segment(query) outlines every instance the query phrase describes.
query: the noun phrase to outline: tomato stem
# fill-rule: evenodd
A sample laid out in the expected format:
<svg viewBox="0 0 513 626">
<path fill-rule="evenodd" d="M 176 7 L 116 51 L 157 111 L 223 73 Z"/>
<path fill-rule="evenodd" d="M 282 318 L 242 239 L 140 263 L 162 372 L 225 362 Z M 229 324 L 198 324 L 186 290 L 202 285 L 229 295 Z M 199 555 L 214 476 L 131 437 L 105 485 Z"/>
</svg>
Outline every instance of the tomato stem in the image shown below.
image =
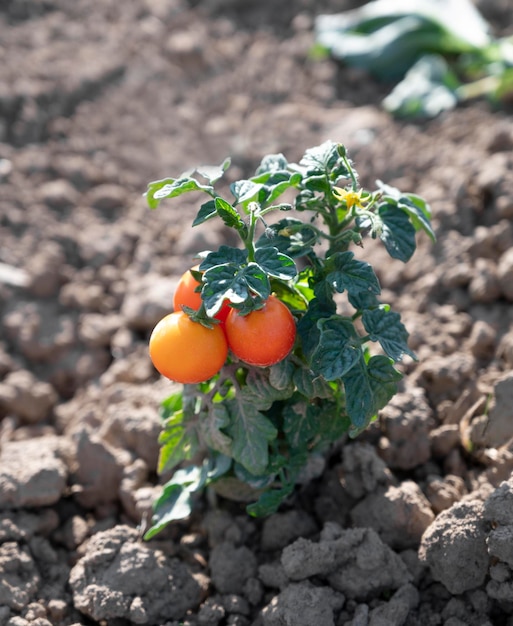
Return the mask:
<svg viewBox="0 0 513 626">
<path fill-rule="evenodd" d="M 255 249 L 254 240 L 256 228 L 257 223 L 260 216 L 260 206 L 255 202 L 251 202 L 248 207 L 249 213 L 249 226 L 247 236 L 244 240 L 245 246 L 248 252 L 248 262 L 255 262 Z"/>
<path fill-rule="evenodd" d="M 341 156 L 342 159 L 345 165 L 349 172 L 350 177 L 352 182 L 352 190 L 356 192 L 358 188 L 358 182 L 356 176 L 347 156 L 347 155 L 344 150 L 344 152 Z"/>
</svg>

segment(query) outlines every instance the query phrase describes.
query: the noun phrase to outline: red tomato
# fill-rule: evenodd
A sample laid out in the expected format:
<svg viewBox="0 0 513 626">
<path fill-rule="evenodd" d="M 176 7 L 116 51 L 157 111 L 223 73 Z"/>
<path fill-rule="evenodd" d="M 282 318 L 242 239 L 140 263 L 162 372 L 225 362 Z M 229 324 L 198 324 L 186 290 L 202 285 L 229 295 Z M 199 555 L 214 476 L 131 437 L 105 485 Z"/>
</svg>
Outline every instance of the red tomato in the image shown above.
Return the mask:
<svg viewBox="0 0 513 626">
<path fill-rule="evenodd" d="M 284 359 L 293 348 L 296 334 L 296 326 L 295 321 L 290 311 L 284 303 L 274 296 L 270 296 L 261 310 L 254 311 L 244 316 L 240 315 L 235 309 L 231 310 L 226 320 L 225 329 L 229 347 L 235 356 L 249 364 L 263 367 L 272 365 Z"/>
</svg>

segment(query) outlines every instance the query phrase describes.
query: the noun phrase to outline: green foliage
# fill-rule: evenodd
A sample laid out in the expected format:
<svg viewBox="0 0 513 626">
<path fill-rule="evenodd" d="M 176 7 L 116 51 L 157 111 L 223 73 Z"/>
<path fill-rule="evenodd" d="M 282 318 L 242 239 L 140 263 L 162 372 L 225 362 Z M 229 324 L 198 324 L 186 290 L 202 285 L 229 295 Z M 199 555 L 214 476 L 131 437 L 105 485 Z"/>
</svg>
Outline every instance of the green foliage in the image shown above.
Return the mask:
<svg viewBox="0 0 513 626">
<path fill-rule="evenodd" d="M 374 191 L 361 189 L 356 171 L 343 146 L 329 141 L 307 151 L 299 163 L 289 163 L 282 154 L 265 156 L 253 177 L 232 183 L 230 200 L 218 195 L 213 185 L 226 167 L 204 168 L 192 174 L 150 183 L 146 197 L 150 207 L 155 209 L 162 200 L 190 192 L 206 193 L 210 199 L 201 205 L 192 225 L 216 218 L 239 235 L 241 247 L 221 246 L 217 250 L 200 252 L 199 280 L 204 311 L 194 315 L 210 320 L 226 301 L 243 315 L 260 308 L 272 292 L 289 307 L 296 321 L 297 337 L 291 353 L 279 363 L 265 369 L 248 365 L 231 356 L 216 377 L 198 385 L 186 385 L 163 402 L 159 473 L 175 472 L 155 504 L 152 525 L 145 537 L 152 537 L 171 521 L 190 515 L 195 494 L 221 480 L 236 480 L 254 490 L 254 501 L 247 506 L 248 514 L 258 516 L 273 513 L 292 492 L 311 456 L 321 454 L 344 435 L 355 436 L 370 424 L 395 393 L 402 376 L 394 365 L 406 355 L 415 358 L 407 343 L 409 336 L 397 313 L 379 300 L 381 290 L 378 277 L 369 263 L 359 258 L 364 238 L 381 242 L 391 257 L 407 262 L 415 250 L 418 230 L 434 240 L 429 207 L 422 198 L 379 183 Z M 292 205 L 300 217 L 279 217 L 268 224 L 266 215 L 290 210 Z M 285 191 L 294 197 L 293 203 L 274 204 Z M 206 177 L 205 172 L 212 172 L 206 185 L 194 176 Z M 205 459 L 200 466 L 190 464 L 199 458 Z M 340 299 L 345 300 L 342 315 Z"/>
<path fill-rule="evenodd" d="M 201 466 L 191 466 L 176 471 L 173 476 L 163 487 L 162 492 L 153 504 L 152 524 L 143 537 L 148 540 L 155 536 L 167 526 L 170 522 L 186 518 L 191 514 L 193 496 L 206 486 L 221 476 L 225 474 L 231 463 L 230 459 L 222 455 L 214 455 L 203 462 Z"/>
<path fill-rule="evenodd" d="M 356 9 L 335 15 L 320 15 L 316 23 L 316 35 L 317 57 L 322 51 L 347 64 L 367 70 L 379 79 L 399 82 L 383 102 L 385 109 L 398 116 L 409 117 L 432 117 L 468 99 L 486 95 L 494 101 L 499 101 L 513 92 L 513 37 L 496 39 L 491 36 L 489 26 L 470 0 L 374 0 Z"/>
</svg>

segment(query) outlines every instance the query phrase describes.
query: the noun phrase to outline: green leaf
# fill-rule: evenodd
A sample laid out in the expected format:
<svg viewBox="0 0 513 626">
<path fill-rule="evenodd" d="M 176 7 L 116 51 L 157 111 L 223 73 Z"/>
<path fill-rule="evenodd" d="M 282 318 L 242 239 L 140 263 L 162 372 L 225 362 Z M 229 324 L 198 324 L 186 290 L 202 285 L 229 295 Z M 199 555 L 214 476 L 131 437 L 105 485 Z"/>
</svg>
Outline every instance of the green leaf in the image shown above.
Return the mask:
<svg viewBox="0 0 513 626">
<path fill-rule="evenodd" d="M 383 195 L 383 200 L 388 204 L 395 204 L 408 214 L 416 231 L 423 229 L 433 242 L 437 239 L 436 238 L 431 225 L 431 208 L 424 199 L 417 195 L 412 193 L 404 193 L 397 189 L 378 180 L 377 182 L 378 188 Z"/>
<path fill-rule="evenodd" d="M 264 301 L 271 295 L 270 282 L 265 270 L 258 263 L 249 263 L 248 265 L 240 270 L 239 275 L 246 283 L 248 290 L 248 298 L 251 296 L 250 291 L 259 296 Z"/>
<path fill-rule="evenodd" d="M 394 368 L 392 360 L 383 355 L 377 355 L 370 358 L 367 365 L 363 356 L 354 367 L 343 376 L 343 380 L 346 394 L 346 409 L 352 425 L 350 435 L 355 436 L 365 428 L 380 409 L 385 406 L 397 391 L 397 383 L 403 376 Z"/>
<path fill-rule="evenodd" d="M 251 201 L 256 199 L 263 187 L 263 183 L 255 183 L 250 180 L 240 180 L 233 183 L 230 188 L 237 204 L 241 204 L 245 205 Z"/>
<path fill-rule="evenodd" d="M 279 469 L 279 467 L 268 468 L 267 472 L 261 475 L 257 476 L 247 471 L 245 467 L 238 463 L 234 463 L 234 473 L 237 478 L 251 487 L 256 490 L 264 489 L 270 486 L 273 482 Z M 281 456 L 281 465 L 283 466 L 286 462 L 285 458 Z"/>
<path fill-rule="evenodd" d="M 144 540 L 150 540 L 164 529 L 170 522 L 185 519 L 191 514 L 192 508 L 191 491 L 178 484 L 168 484 L 164 487 L 163 492 L 160 496 L 153 504 L 153 513 L 151 526 L 146 532 L 144 536 Z"/>
<path fill-rule="evenodd" d="M 288 403 L 283 410 L 283 430 L 289 445 L 293 448 L 302 448 L 306 449 L 308 444 L 313 440 L 318 430 L 319 415 L 322 408 L 317 405 L 313 405 L 305 401 L 305 399 L 298 395 L 297 401 L 292 404 Z"/>
<path fill-rule="evenodd" d="M 284 280 L 292 280 L 297 274 L 296 266 L 292 258 L 278 251 L 277 247 L 264 247 L 255 249 L 255 260 L 267 275 Z"/>
<path fill-rule="evenodd" d="M 365 234 L 369 234 L 374 239 L 380 235 L 383 229 L 383 223 L 379 214 L 375 212 L 367 211 L 356 216 L 355 222 L 357 227 L 357 234 L 361 237 Z"/>
<path fill-rule="evenodd" d="M 341 409 L 338 403 L 334 402 L 323 402 L 322 409 L 319 414 L 319 420 L 317 437 L 315 446 L 311 451 L 322 451 L 329 445 L 339 440 L 349 429 L 351 425 L 350 419 L 347 415 L 341 414 Z"/>
<path fill-rule="evenodd" d="M 206 165 L 198 167 L 195 171 L 200 175 L 208 180 L 211 185 L 213 185 L 221 179 L 226 171 L 231 165 L 231 160 L 228 156 L 221 165 L 217 166 Z"/>
<path fill-rule="evenodd" d="M 214 454 L 208 459 L 208 473 L 207 477 L 206 484 L 209 484 L 227 473 L 230 469 L 232 465 L 232 461 L 231 457 L 223 454 Z"/>
<path fill-rule="evenodd" d="M 207 473 L 205 463 L 202 467 L 192 466 L 176 471 L 171 479 L 164 485 L 161 493 L 158 498 L 154 501 L 153 506 L 152 526 L 146 533 L 144 537 L 147 540 L 153 537 L 172 521 L 184 519 L 190 515 L 192 508 L 191 494 L 196 491 L 204 484 Z"/>
<path fill-rule="evenodd" d="M 256 175 L 259 176 L 263 174 L 267 174 L 271 175 L 277 172 L 287 171 L 288 164 L 287 160 L 283 154 L 279 153 L 280 154 L 271 154 L 264 156 L 259 166 L 256 171 Z"/>
<path fill-rule="evenodd" d="M 289 180 L 291 174 L 289 171 L 285 170 L 267 171 L 258 173 L 257 169 L 257 173 L 249 179 L 253 184 L 262 184 L 262 189 L 269 188 L 278 183 Z"/>
<path fill-rule="evenodd" d="M 258 295 L 248 293 L 248 298 L 242 303 L 232 303 L 232 308 L 236 309 L 239 315 L 244 316 L 254 311 L 259 310 L 265 305 L 265 302 L 268 297 L 263 298 Z"/>
<path fill-rule="evenodd" d="M 182 410 L 183 406 L 183 396 L 182 389 L 170 395 L 164 400 L 161 402 L 160 409 L 160 415 L 163 420 L 165 420 L 170 417 L 176 412 Z"/>
<path fill-rule="evenodd" d="M 167 471 L 171 470 L 181 462 L 192 458 L 198 449 L 198 442 L 195 424 L 186 419 L 182 410 L 178 410 L 168 417 L 164 424 L 163 430 L 159 436 L 160 452 L 158 464 L 158 473 L 162 474 Z"/>
<path fill-rule="evenodd" d="M 490 41 L 488 25 L 469 0 L 444 0 L 438 3 L 431 0 L 416 0 L 413 4 L 399 0 L 376 0 L 356 9 L 335 15 L 322 15 L 317 18 L 315 26 L 318 43 L 328 49 L 334 57 L 354 66 L 366 69 L 386 80 L 400 78 L 424 52 L 438 52 L 451 55 L 474 50 L 486 46 Z"/>
<path fill-rule="evenodd" d="M 391 257 L 406 262 L 411 258 L 416 249 L 415 230 L 408 217 L 403 210 L 389 203 L 386 203 L 379 206 L 378 211 L 383 223 L 382 231 L 380 237 Z"/>
<path fill-rule="evenodd" d="M 293 388 L 291 379 L 285 387 L 276 387 L 272 385 L 269 371 L 264 369 L 254 369 L 249 370 L 246 380 L 246 384 L 243 388 L 239 395 L 242 401 L 249 403 L 259 410 L 268 410 L 275 401 L 288 398 L 291 394 Z"/>
<path fill-rule="evenodd" d="M 327 266 L 330 270 L 326 278 L 327 282 L 332 285 L 337 292 L 342 293 L 345 289 L 350 294 L 357 294 L 361 292 L 379 295 L 381 291 L 379 283 L 372 267 L 367 263 L 354 258 L 354 254 L 350 251 L 335 253 L 328 260 Z"/>
<path fill-rule="evenodd" d="M 339 144 L 333 142 L 329 140 L 320 145 L 307 150 L 299 163 L 300 169 L 304 170 L 304 186 L 312 190 L 316 190 L 316 185 L 319 184 L 319 191 L 330 191 L 329 184 L 326 188 L 321 180 L 322 176 L 326 181 L 326 175 L 332 182 L 339 178 L 349 176 L 349 172 L 339 152 Z"/>
<path fill-rule="evenodd" d="M 361 356 L 351 369 L 346 372 L 342 377 L 344 384 L 346 399 L 346 410 L 353 426 L 360 429 L 366 426 L 374 414 L 374 394 L 370 383 L 366 364 L 362 353 Z"/>
<path fill-rule="evenodd" d="M 328 194 L 331 189 L 330 182 L 325 173 L 318 175 L 305 176 L 303 180 L 303 186 L 307 189 L 311 191 L 323 193 Z"/>
<path fill-rule="evenodd" d="M 309 297 L 307 296 L 313 297 L 313 291 L 306 296 L 305 290 L 299 287 L 297 283 L 293 285 L 286 283 L 277 279 L 271 278 L 271 292 L 275 294 L 277 298 L 281 300 L 292 310 L 296 310 L 298 311 L 305 310 L 308 305 Z"/>
<path fill-rule="evenodd" d="M 400 79 L 416 60 L 423 49 L 431 45 L 434 49 L 440 39 L 440 30 L 435 26 L 427 24 L 416 16 L 409 15 L 383 24 L 373 32 L 363 33 L 350 29 L 343 31 L 335 31 L 324 26 L 325 22 L 318 21 L 318 41 L 330 51 L 332 57 L 342 61 L 350 66 L 365 69 L 381 80 L 395 80 Z"/>
<path fill-rule="evenodd" d="M 240 266 L 230 264 L 219 265 L 211 267 L 203 274 L 203 285 L 201 294 L 207 315 L 211 317 L 215 316 L 219 311 L 224 301 L 228 299 L 231 303 L 238 304 L 245 302 L 250 296 L 248 287 L 248 283 L 244 274 L 245 268 L 240 269 Z"/>
<path fill-rule="evenodd" d="M 269 278 L 262 268 L 256 262 L 241 266 L 237 266 L 232 263 L 227 264 L 213 266 L 203 274 L 203 285 L 201 293 L 207 315 L 211 318 L 220 310 L 225 300 L 229 301 L 233 307 L 237 309 L 242 316 L 262 307 L 271 294 Z"/>
<path fill-rule="evenodd" d="M 305 211 L 310 210 L 315 211 L 319 208 L 322 208 L 323 204 L 322 200 L 319 197 L 314 191 L 302 187 L 295 199 L 294 206 L 297 211 Z"/>
<path fill-rule="evenodd" d="M 335 316 L 331 318 L 321 320 L 317 323 L 320 333 L 318 344 L 310 359 L 310 365 L 313 371 L 328 381 L 333 381 L 340 378 L 353 367 L 362 354 L 359 338 L 351 321 Z"/>
<path fill-rule="evenodd" d="M 308 175 L 323 174 L 338 161 L 339 156 L 337 151 L 336 146 L 333 142 L 328 140 L 320 145 L 306 150 L 298 165 L 303 167 Z"/>
<path fill-rule="evenodd" d="M 192 466 L 176 471 L 170 480 L 164 485 L 161 493 L 153 504 L 152 524 L 144 536 L 145 541 L 151 539 L 165 528 L 170 522 L 187 518 L 192 512 L 192 495 L 199 491 L 207 484 L 215 480 L 224 474 L 230 469 L 232 461 L 229 457 L 218 454 L 214 454 L 203 462 L 202 466 Z"/>
<path fill-rule="evenodd" d="M 316 299 L 322 306 L 327 307 L 333 302 L 333 298 L 335 291 L 334 286 L 327 280 L 323 280 L 321 279 L 316 281 L 313 285 L 313 292 Z"/>
<path fill-rule="evenodd" d="M 183 177 L 178 179 L 174 179 L 170 178 L 152 182 L 148 185 L 148 189 L 145 195 L 150 208 L 157 208 L 161 200 L 176 197 L 192 191 L 203 191 L 213 195 L 213 187 L 209 185 L 203 185 L 193 178 L 187 177 Z"/>
<path fill-rule="evenodd" d="M 295 369 L 294 366 L 290 360 L 286 358 L 270 367 L 269 372 L 269 382 L 272 387 L 281 391 L 286 390 L 290 388 Z"/>
<path fill-rule="evenodd" d="M 333 301 L 326 303 L 315 298 L 310 301 L 308 310 L 299 321 L 297 325 L 297 330 L 300 337 L 304 354 L 310 359 L 319 342 L 320 332 L 318 325 L 319 320 L 329 317 L 334 314 L 336 310 L 336 306 Z"/>
<path fill-rule="evenodd" d="M 430 219 L 431 217 L 431 209 L 424 199 L 415 194 L 409 193 L 400 196 L 398 200 L 398 207 L 407 213 L 416 231 L 423 229 L 433 242 L 436 242 L 436 237 L 431 225 Z"/>
<path fill-rule="evenodd" d="M 207 410 L 201 417 L 198 427 L 204 441 L 208 447 L 219 452 L 224 455 L 231 456 L 231 447 L 232 441 L 221 429 L 228 427 L 230 423 L 230 417 L 226 406 L 221 402 L 217 402 L 209 405 Z"/>
<path fill-rule="evenodd" d="M 260 199 L 263 206 L 269 206 L 288 189 L 296 187 L 301 181 L 302 176 L 298 173 L 292 173 L 287 172 L 282 175 L 275 175 L 267 181 Z"/>
<path fill-rule="evenodd" d="M 299 367 L 294 370 L 293 381 L 299 393 L 310 399 L 317 398 L 327 399 L 333 396 L 333 392 L 331 388 L 324 378 L 314 374 L 311 370 L 305 367 Z"/>
<path fill-rule="evenodd" d="M 261 494 L 257 502 L 251 504 L 246 507 L 246 510 L 249 515 L 253 517 L 262 517 L 270 515 L 278 511 L 279 507 L 286 498 L 291 495 L 294 489 L 294 486 L 289 484 L 281 489 L 277 490 L 276 489 L 267 491 Z"/>
<path fill-rule="evenodd" d="M 193 227 L 199 225 L 216 216 L 217 214 L 216 205 L 214 200 L 210 200 L 203 204 L 202 204 L 198 213 L 192 224 Z"/>
<path fill-rule="evenodd" d="M 261 237 L 257 240 L 256 244 L 257 248 L 262 249 L 266 247 L 275 247 L 282 253 L 292 258 L 302 256 L 310 252 L 317 239 L 316 235 L 311 227 L 300 220 L 292 218 L 285 218 L 269 226 Z"/>
<path fill-rule="evenodd" d="M 513 76 L 512 49 L 513 45 L 510 38 L 499 39 L 499 45 L 505 60 L 497 71 L 497 75 L 492 76 L 494 77 L 493 86 L 488 93 L 488 94 L 492 102 L 505 100 L 507 102 L 513 92 Z M 468 86 L 469 90 L 472 86 L 471 84 Z"/>
<path fill-rule="evenodd" d="M 221 245 L 217 251 L 209 252 L 200 264 L 200 271 L 204 272 L 219 265 L 228 264 L 232 264 L 236 266 L 245 265 L 247 262 L 247 251 L 229 246 Z"/>
<path fill-rule="evenodd" d="M 400 315 L 383 307 L 379 307 L 371 310 L 364 310 L 362 317 L 362 322 L 372 341 L 378 341 L 389 358 L 398 361 L 406 354 L 416 360 L 415 354 L 409 349 L 407 344 L 408 338 L 408 333 L 404 325 L 400 320 Z"/>
<path fill-rule="evenodd" d="M 348 299 L 351 305 L 358 311 L 375 308 L 381 304 L 375 294 L 368 292 L 361 291 L 356 293 L 348 293 Z"/>
<path fill-rule="evenodd" d="M 219 197 L 215 197 L 215 208 L 218 214 L 221 218 L 227 227 L 234 228 L 244 235 L 247 231 L 247 226 L 233 206 L 223 199 Z"/>
<path fill-rule="evenodd" d="M 232 454 L 234 459 L 242 465 L 251 473 L 255 475 L 260 475 L 264 473 L 268 463 L 269 453 L 268 449 L 269 443 L 277 437 L 277 430 L 269 420 L 256 408 L 254 402 L 246 401 L 241 395 L 226 402 L 230 413 L 232 422 L 227 432 L 232 439 Z"/>
<path fill-rule="evenodd" d="M 272 154 L 269 161 L 263 161 L 263 165 L 257 170 L 257 174 L 249 180 L 238 181 L 232 185 L 232 192 L 235 196 L 238 203 L 245 205 L 251 201 L 257 201 L 263 208 L 268 206 L 288 189 L 297 187 L 301 183 L 302 175 L 298 172 L 293 172 L 286 169 L 276 169 L 284 163 L 279 159 L 275 161 Z M 277 156 L 283 158 L 281 154 Z"/>
<path fill-rule="evenodd" d="M 304 470 L 310 456 L 310 451 L 302 447 L 298 448 L 290 449 L 289 455 L 287 461 L 286 473 L 287 475 L 287 483 L 293 485 Z"/>
<path fill-rule="evenodd" d="M 404 77 L 383 101 L 384 108 L 395 116 L 402 117 L 432 118 L 444 111 L 450 110 L 456 107 L 458 103 L 457 90 L 460 84 L 456 76 L 449 67 L 444 58 L 439 55 L 430 54 L 422 56 L 408 71 Z"/>
<path fill-rule="evenodd" d="M 388 401 L 397 391 L 397 384 L 404 376 L 394 368 L 392 359 L 384 355 L 374 355 L 368 361 L 367 366 L 370 382 L 374 392 L 379 388 L 388 386 L 388 390 L 387 395 L 389 399 L 384 402 L 380 402 L 379 408 L 383 408 Z"/>
</svg>

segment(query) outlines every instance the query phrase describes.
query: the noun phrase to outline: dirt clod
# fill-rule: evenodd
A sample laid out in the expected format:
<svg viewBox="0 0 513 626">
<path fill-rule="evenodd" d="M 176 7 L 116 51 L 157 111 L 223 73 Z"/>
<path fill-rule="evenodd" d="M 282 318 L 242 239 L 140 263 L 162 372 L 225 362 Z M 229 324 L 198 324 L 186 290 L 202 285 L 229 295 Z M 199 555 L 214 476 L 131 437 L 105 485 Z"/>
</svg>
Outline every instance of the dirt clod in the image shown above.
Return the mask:
<svg viewBox="0 0 513 626">
<path fill-rule="evenodd" d="M 169 559 L 161 552 L 139 542 L 137 532 L 128 526 L 117 526 L 111 530 L 98 533 L 89 539 L 86 553 L 71 570 L 69 581 L 73 592 L 75 607 L 86 615 L 96 620 L 123 618 L 138 624 L 153 624 L 172 619 L 182 619 L 188 610 L 199 606 L 201 595 L 201 587 L 189 570 L 176 559 Z"/>
</svg>

